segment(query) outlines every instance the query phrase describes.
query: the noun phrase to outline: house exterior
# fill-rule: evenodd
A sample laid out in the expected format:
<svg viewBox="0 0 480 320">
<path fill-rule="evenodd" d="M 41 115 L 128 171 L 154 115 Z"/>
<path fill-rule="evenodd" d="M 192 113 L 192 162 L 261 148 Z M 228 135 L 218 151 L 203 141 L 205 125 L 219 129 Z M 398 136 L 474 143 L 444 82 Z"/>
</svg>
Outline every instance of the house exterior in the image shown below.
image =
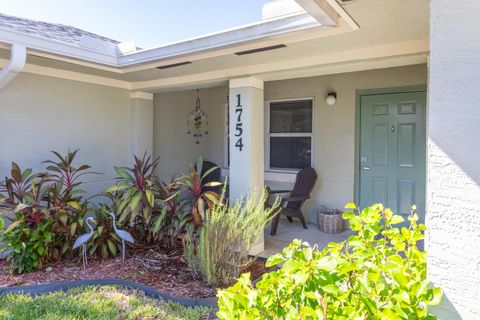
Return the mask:
<svg viewBox="0 0 480 320">
<path fill-rule="evenodd" d="M 114 178 L 113 165 L 129 165 L 133 155 L 147 152 L 160 158 L 158 175 L 166 180 L 183 171 L 200 155 L 220 165 L 230 184 L 230 197 L 235 198 L 264 185 L 285 188 L 291 186 L 300 167 L 312 165 L 320 177 L 305 211 L 308 221 L 315 222 L 318 207 L 342 208 L 345 203 L 354 201 L 364 205 L 380 201 L 404 215 L 414 203 L 428 228 L 425 244 L 428 253 L 429 278 L 444 289 L 449 312 L 443 319 L 478 319 L 480 315 L 480 186 L 480 128 L 480 64 L 478 60 L 480 53 L 480 3 L 475 0 L 280 0 L 265 4 L 262 22 L 154 48 L 140 49 L 132 43 L 123 43 L 72 27 L 0 15 L 0 175 L 7 175 L 12 160 L 24 167 L 38 168 L 52 150 L 80 149 L 80 159 L 105 174 L 87 182 L 90 194 L 101 192 Z M 208 133 L 199 138 L 199 144 L 187 130 L 187 113 L 194 108 L 197 94 L 208 117 Z"/>
</svg>

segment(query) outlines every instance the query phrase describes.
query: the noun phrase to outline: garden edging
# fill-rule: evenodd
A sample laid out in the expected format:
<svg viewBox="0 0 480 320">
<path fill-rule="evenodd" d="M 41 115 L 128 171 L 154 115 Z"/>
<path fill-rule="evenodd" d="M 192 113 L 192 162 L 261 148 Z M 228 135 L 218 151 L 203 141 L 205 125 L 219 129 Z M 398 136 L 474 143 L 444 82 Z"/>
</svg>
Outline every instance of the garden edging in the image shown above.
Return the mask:
<svg viewBox="0 0 480 320">
<path fill-rule="evenodd" d="M 194 307 L 198 306 L 213 307 L 217 306 L 217 297 L 203 298 L 198 298 L 176 297 L 158 291 L 150 286 L 130 281 L 119 279 L 87 279 L 85 280 L 68 281 L 60 282 L 55 282 L 47 284 L 43 284 L 23 286 L 19 286 L 4 288 L 0 288 L 0 295 L 11 294 L 17 294 L 21 293 L 29 295 L 40 295 L 57 291 L 66 291 L 70 289 L 85 286 L 98 286 L 115 285 L 144 292 L 146 296 L 157 299 L 161 298 L 161 299 L 177 303 L 187 307 Z"/>
</svg>

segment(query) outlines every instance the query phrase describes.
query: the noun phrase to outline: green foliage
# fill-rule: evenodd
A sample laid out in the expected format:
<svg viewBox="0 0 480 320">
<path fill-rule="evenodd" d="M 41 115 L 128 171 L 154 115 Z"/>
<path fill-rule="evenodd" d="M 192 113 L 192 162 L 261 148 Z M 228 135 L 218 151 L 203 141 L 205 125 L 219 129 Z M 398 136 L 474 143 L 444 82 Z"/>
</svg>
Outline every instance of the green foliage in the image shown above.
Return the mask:
<svg viewBox="0 0 480 320">
<path fill-rule="evenodd" d="M 299 240 L 293 241 L 282 253 L 269 257 L 268 266 L 283 266 L 279 270 L 264 275 L 261 280 L 253 287 L 248 274 L 244 274 L 234 286 L 219 292 L 219 310 L 217 314 L 220 319 L 389 319 L 437 319 L 428 312 L 428 307 L 439 303 L 443 292 L 438 288 L 433 288 L 426 278 L 426 252 L 419 251 L 417 244 L 423 237 L 425 226 L 417 223 L 418 216 L 414 213 L 409 217 L 410 227 L 393 227 L 404 222 L 402 217 L 378 204 L 360 211 L 353 203 L 346 206 L 352 210 L 343 215 L 350 223 L 351 229 L 357 233 L 349 237 L 348 241 L 337 243 L 330 243 L 327 248 L 320 251 Z"/>
<path fill-rule="evenodd" d="M 23 320 L 52 319 L 59 320 L 63 319 L 76 320 L 84 319 L 93 320 L 115 319 L 136 320 L 142 319 L 149 320 L 157 319 L 168 320 L 196 320 L 205 319 L 210 310 L 205 307 L 187 308 L 177 304 L 147 297 L 143 292 L 112 286 L 105 286 L 99 287 L 90 286 L 68 290 L 67 292 L 59 291 L 42 295 L 33 296 L 18 294 L 0 295 L 0 320 L 23 319 Z"/>
<path fill-rule="evenodd" d="M 204 224 L 199 230 L 198 241 L 186 241 L 186 256 L 190 266 L 195 270 L 199 271 L 207 283 L 218 286 L 231 284 L 241 271 L 251 263 L 252 259 L 248 257 L 248 253 L 271 220 L 278 209 L 279 201 L 269 208 L 264 207 L 269 194 L 265 190 L 261 197 L 254 193 L 250 197 L 239 200 L 232 206 L 225 205 L 222 196 L 221 200 L 214 203 L 211 208 L 207 210 Z"/>
<path fill-rule="evenodd" d="M 21 203 L 27 200 L 28 196 L 31 195 L 32 184 L 40 175 L 39 173 L 35 174 L 32 174 L 32 169 L 29 168 L 22 171 L 17 163 L 12 162 L 11 171 L 11 176 L 6 178 L 0 186 L 0 192 L 6 193 L 8 195 L 2 200 L 11 204 L 17 203 Z"/>
<path fill-rule="evenodd" d="M 30 272 L 41 268 L 51 253 L 51 244 L 54 238 L 54 234 L 49 231 L 51 226 L 51 221 L 41 220 L 33 227 L 27 222 L 22 215 L 15 223 L 17 224 L 7 232 L 5 232 L 1 240 L 5 242 L 0 250 L 11 248 L 12 252 L 8 255 L 7 259 L 11 262 L 12 271 L 19 273 Z"/>
<path fill-rule="evenodd" d="M 52 151 L 56 158 L 55 160 L 47 160 L 42 163 L 48 164 L 47 171 L 44 175 L 51 183 L 49 193 L 47 200 L 52 208 L 64 208 L 68 206 L 77 209 L 82 199 L 81 195 L 86 191 L 79 188 L 83 183 L 78 179 L 84 175 L 93 174 L 99 174 L 94 172 L 88 171 L 91 167 L 85 164 L 75 167 L 74 163 L 78 150 L 71 152 L 69 149 L 67 153 L 64 157 L 56 151 Z"/>
<path fill-rule="evenodd" d="M 153 239 L 152 225 L 161 223 L 164 215 L 159 201 L 166 200 L 166 192 L 164 186 L 154 174 L 158 163 L 158 159 L 152 160 L 151 156 L 144 155 L 142 158 L 134 157 L 135 162 L 133 168 L 123 167 L 114 167 L 118 175 L 116 185 L 109 188 L 104 192 L 112 198 L 118 200 L 115 213 L 119 216 L 118 221 L 122 226 L 128 224 L 135 227 L 139 233 L 137 236 L 141 239 L 148 241 Z"/>
<path fill-rule="evenodd" d="M 103 259 L 106 259 L 110 257 L 115 257 L 121 250 L 121 241 L 114 231 L 111 217 L 108 214 L 110 209 L 107 205 L 104 204 L 100 205 L 94 205 L 91 211 L 93 211 L 93 217 L 96 223 L 96 227 L 93 233 L 92 238 L 87 244 L 87 251 L 90 256 L 97 256 Z M 82 226 L 84 230 L 84 224 L 82 219 Z"/>
<path fill-rule="evenodd" d="M 199 157 L 196 162 L 196 166 L 190 166 L 190 172 L 187 174 L 182 176 L 176 180 L 176 184 L 178 185 L 181 192 L 187 196 L 183 200 L 187 206 L 191 208 L 191 218 L 195 227 L 199 227 L 203 225 L 205 218 L 205 212 L 207 208 L 212 207 L 214 203 L 218 202 L 219 195 L 213 191 L 205 190 L 205 187 L 210 187 L 221 186 L 220 182 L 216 181 L 205 183 L 204 179 L 214 171 L 219 169 L 217 166 L 207 170 L 202 176 L 203 158 Z"/>
<path fill-rule="evenodd" d="M 26 272 L 39 268 L 47 262 L 73 256 L 72 247 L 73 242 L 82 230 L 83 220 L 89 209 L 88 203 L 82 196 L 84 191 L 80 189 L 82 182 L 78 179 L 87 174 L 91 174 L 89 165 L 74 166 L 74 161 L 78 150 L 72 152 L 68 151 L 66 155 L 62 157 L 58 152 L 52 151 L 55 156 L 55 160 L 48 160 L 43 162 L 49 164 L 46 172 L 32 174 L 32 169 L 26 169 L 22 171 L 16 163 L 12 163 L 11 176 L 5 178 L 0 187 L 0 192 L 5 194 L 0 201 L 0 213 L 13 221 L 2 235 L 6 242 L 17 248 L 10 255 L 15 272 Z M 31 236 L 34 240 L 28 240 L 27 236 Z"/>
</svg>

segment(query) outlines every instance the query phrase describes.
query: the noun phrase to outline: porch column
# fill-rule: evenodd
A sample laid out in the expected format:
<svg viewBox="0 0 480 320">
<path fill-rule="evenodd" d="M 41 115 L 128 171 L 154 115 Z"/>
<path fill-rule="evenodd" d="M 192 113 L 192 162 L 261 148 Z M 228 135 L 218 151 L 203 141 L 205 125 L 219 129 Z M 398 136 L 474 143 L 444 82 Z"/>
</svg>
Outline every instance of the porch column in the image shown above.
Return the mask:
<svg viewBox="0 0 480 320">
<path fill-rule="evenodd" d="M 263 80 L 251 77 L 230 80 L 229 103 L 230 161 L 229 188 L 229 198 L 235 200 L 255 190 L 262 193 L 264 186 L 264 103 Z M 262 234 L 257 245 L 252 250 L 253 255 L 264 250 Z"/>
<path fill-rule="evenodd" d="M 429 73 L 428 148 L 427 210 L 426 219 L 428 230 L 426 241 L 426 248 L 428 252 L 428 271 L 430 279 L 444 290 L 446 301 L 450 301 L 463 319 L 480 319 L 480 136 L 480 32 L 480 5 L 478 0 L 430 0 L 430 50 Z M 457 319 L 452 316 L 445 316 L 444 319 Z"/>
<path fill-rule="evenodd" d="M 149 155 L 152 155 L 153 151 L 153 94 L 144 92 L 134 92 L 130 94 L 132 113 L 132 139 L 131 143 L 132 147 L 132 153 L 138 156 L 142 156 L 145 152 Z"/>
</svg>

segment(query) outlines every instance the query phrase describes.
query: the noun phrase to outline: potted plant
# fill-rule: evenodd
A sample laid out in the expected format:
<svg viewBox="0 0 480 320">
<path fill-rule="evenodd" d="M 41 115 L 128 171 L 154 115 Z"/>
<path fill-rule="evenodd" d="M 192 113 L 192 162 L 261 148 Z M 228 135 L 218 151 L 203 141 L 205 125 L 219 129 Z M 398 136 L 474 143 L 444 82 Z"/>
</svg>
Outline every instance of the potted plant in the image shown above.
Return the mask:
<svg viewBox="0 0 480 320">
<path fill-rule="evenodd" d="M 345 229 L 345 222 L 342 217 L 342 211 L 337 209 L 328 209 L 324 207 L 319 210 L 318 215 L 318 224 L 319 228 L 322 232 L 329 233 L 342 233 Z"/>
</svg>

